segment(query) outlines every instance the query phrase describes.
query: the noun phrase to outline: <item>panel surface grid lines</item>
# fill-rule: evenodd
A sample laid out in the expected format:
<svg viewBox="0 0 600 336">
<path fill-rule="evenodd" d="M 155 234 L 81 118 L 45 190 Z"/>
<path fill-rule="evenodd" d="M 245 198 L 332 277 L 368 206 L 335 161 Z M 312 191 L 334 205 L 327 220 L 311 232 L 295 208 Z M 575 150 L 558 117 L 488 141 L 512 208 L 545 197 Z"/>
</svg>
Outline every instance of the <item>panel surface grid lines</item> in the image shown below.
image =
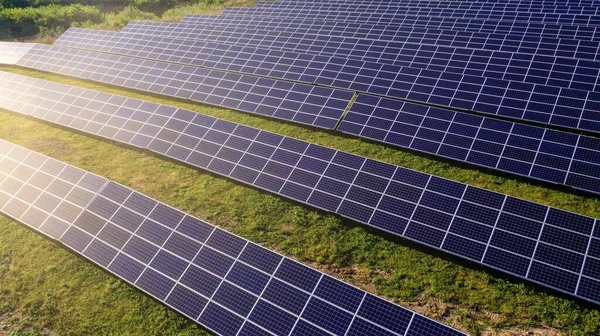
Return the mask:
<svg viewBox="0 0 600 336">
<path fill-rule="evenodd" d="M 430 52 L 440 49 L 451 55 L 457 47 L 459 53 L 461 49 L 486 50 L 500 52 L 561 57 L 585 60 L 598 60 L 599 42 L 571 39 L 561 35 L 554 37 L 538 37 L 525 34 L 498 32 L 486 33 L 444 29 L 440 29 L 400 26 L 375 31 L 373 26 L 361 27 L 338 27 L 328 22 L 317 22 L 311 25 L 298 27 L 291 21 L 273 21 L 270 28 L 262 26 L 270 24 L 253 19 L 247 26 L 230 26 L 230 22 L 240 23 L 238 21 L 211 19 L 201 24 L 175 24 L 151 22 L 135 22 L 130 24 L 131 28 L 126 32 L 200 40 L 233 43 L 240 40 L 245 44 L 268 46 L 288 50 L 301 45 L 306 51 L 342 55 L 352 58 L 372 60 L 392 64 L 413 55 L 418 51 Z M 380 48 L 368 53 L 375 45 Z"/>
<path fill-rule="evenodd" d="M 567 66 L 568 61 L 560 59 L 553 68 L 558 69 L 551 74 L 549 70 L 541 70 L 549 65 L 535 60 L 527 71 L 511 65 L 513 75 L 507 74 L 512 80 L 458 74 L 445 71 L 401 67 L 353 61 L 348 61 L 332 65 L 324 71 L 318 79 L 318 84 L 340 86 L 360 91 L 361 89 L 370 92 L 399 98 L 425 102 L 432 104 L 475 111 L 507 117 L 597 132 L 600 131 L 600 94 L 583 90 L 590 85 L 577 86 L 590 81 L 595 84 L 598 77 L 588 76 L 584 73 L 590 70 L 590 74 L 597 73 L 598 69 L 594 70 L 598 63 L 594 62 L 577 70 L 572 66 Z M 536 82 L 536 74 L 545 74 L 550 77 L 542 84 L 523 83 L 524 78 L 522 74 L 515 77 L 518 71 L 526 72 L 529 81 Z M 559 86 L 571 85 L 571 77 L 575 78 L 573 85 L 582 89 L 570 89 Z M 516 65 L 530 61 L 514 60 Z M 486 70 L 486 75 L 493 76 L 493 71 Z M 495 63 L 502 63 L 500 59 L 492 58 Z M 260 43 L 271 39 L 260 39 Z M 274 43 L 268 42 L 267 48 Z M 489 62 L 490 58 L 481 57 Z M 594 58 L 598 55 L 594 50 Z M 306 42 L 313 43 L 314 39 Z M 482 85 L 486 90 L 481 90 Z"/>
<path fill-rule="evenodd" d="M 562 184 L 578 189 L 600 194 L 600 138 L 586 136 L 488 118 L 374 96 L 359 95 L 339 126 L 339 131 L 394 145 L 494 169 L 558 184 Z"/>
<path fill-rule="evenodd" d="M 596 303 L 600 302 L 600 274 L 594 266 L 600 259 L 596 245 L 600 243 L 600 232 L 595 227 L 595 219 L 496 193 L 287 137 L 184 110 L 3 72 L 2 77 L 12 83 L 10 92 L 0 99 L 3 108 L 150 150 L 203 169 L 356 221 L 373 227 L 535 282 Z M 225 276 L 230 269 L 208 262 L 218 256 L 212 254 L 201 258 L 201 263 L 207 263 L 215 273 Z M 313 311 L 324 307 L 320 301 L 312 303 L 307 313 L 317 320 L 321 316 Z M 236 245 L 226 252 L 234 259 L 243 246 Z M 152 235 L 152 239 L 162 244 L 167 239 Z M 6 182 L 4 189 L 12 190 L 14 183 Z M 169 226 L 176 227 L 179 221 L 172 219 Z M 106 207 L 99 204 L 100 217 Z M 101 229 L 91 221 L 94 231 Z M 178 274 L 182 268 L 169 270 Z M 330 331 L 336 326 L 323 326 Z M 246 307 L 254 306 L 250 299 Z M 217 300 L 227 300 L 218 295 Z M 298 308 L 289 307 L 290 312 Z M 338 312 L 340 317 L 348 315 Z"/>
<path fill-rule="evenodd" d="M 424 323 L 439 330 L 439 335 L 463 335 L 462 333 L 365 292 L 186 214 L 119 184 L 0 139 L 0 211 L 67 246 L 83 256 L 217 334 L 230 336 L 254 332 L 266 335 L 306 334 L 306 330 L 315 330 L 325 335 L 344 335 L 353 330 L 369 330 L 374 333 L 390 335 L 407 335 Z M 293 294 L 296 305 L 306 306 L 302 313 L 294 309 L 289 299 Z M 396 317 L 394 324 L 381 318 L 382 314 Z M 408 321 L 418 319 L 419 323 L 408 326 Z"/>
<path fill-rule="evenodd" d="M 18 64 L 24 66 L 141 90 L 182 98 L 250 113 L 296 122 L 327 129 L 334 128 L 352 99 L 352 92 L 278 80 L 179 65 L 58 47 L 37 45 L 26 55 L 22 57 Z"/>
<path fill-rule="evenodd" d="M 349 61 L 342 57 L 318 57 L 303 53 L 291 52 L 280 52 L 262 47 L 238 46 L 171 38 L 158 38 L 153 36 L 80 29 L 70 29 L 54 43 L 61 46 L 115 53 L 138 57 L 227 70 L 293 80 L 300 79 L 298 72 L 303 74 L 316 73 L 322 74 L 326 70 L 327 80 L 336 79 L 350 70 L 339 66 Z M 373 82 L 385 75 L 387 80 L 395 72 L 400 72 L 400 66 L 407 66 L 416 68 L 513 81 L 586 91 L 600 91 L 600 61 L 569 60 L 552 56 L 520 54 L 457 48 L 441 49 L 433 48 L 427 58 L 423 52 L 416 53 L 405 45 L 391 56 L 399 60 L 394 62 L 397 68 L 386 66 L 384 74 L 374 73 Z M 355 64 L 355 72 L 381 67 L 370 60 L 368 62 Z M 420 48 L 422 44 L 412 44 L 416 49 Z M 398 54 L 403 54 L 404 58 L 399 58 Z M 363 90 L 368 91 L 369 87 L 365 86 Z M 301 67 L 300 61 L 307 66 Z M 287 74 L 293 69 L 292 75 Z M 350 88 L 346 85 L 342 88 Z"/>
<path fill-rule="evenodd" d="M 339 32 L 352 32 L 366 36 L 372 36 L 376 38 L 393 38 L 400 33 L 416 28 L 432 30 L 454 30 L 458 34 L 469 33 L 500 33 L 512 37 L 523 36 L 553 38 L 561 38 L 588 41 L 596 41 L 600 40 L 599 31 L 600 27 L 553 24 L 542 24 L 534 22 L 495 21 L 476 19 L 437 18 L 412 16 L 407 16 L 391 24 L 380 24 L 355 23 L 340 21 L 329 21 L 301 18 L 286 20 L 276 17 L 263 17 L 243 16 L 234 18 L 207 16 L 198 24 L 209 24 L 216 27 L 223 26 L 234 28 L 256 29 L 258 27 L 265 29 L 305 29 L 320 25 Z M 181 23 L 177 24 L 161 23 L 146 21 L 131 21 L 120 31 L 125 32 L 137 32 L 147 28 L 156 27 L 166 27 L 177 28 L 190 27 L 194 24 Z M 156 34 L 163 33 L 155 30 Z M 443 40 L 448 37 L 440 36 Z"/>
<path fill-rule="evenodd" d="M 500 72 L 486 71 L 479 74 L 487 77 L 456 73 L 446 66 L 445 71 L 417 68 L 413 62 L 410 67 L 385 65 L 369 62 L 360 62 L 337 57 L 322 57 L 299 54 L 270 52 L 261 48 L 225 46 L 219 48 L 213 44 L 207 47 L 209 56 L 203 57 L 203 43 L 180 40 L 165 40 L 137 35 L 143 40 L 126 49 L 120 41 L 133 41 L 133 36 L 118 37 L 118 33 L 111 33 L 104 42 L 101 36 L 85 36 L 91 31 L 71 30 L 73 45 L 105 51 L 126 53 L 130 55 L 171 61 L 309 82 L 313 81 L 320 84 L 444 106 L 548 124 L 591 131 L 600 132 L 600 94 L 592 91 L 600 77 L 600 62 L 582 62 L 580 66 L 567 67 L 566 60 L 555 58 L 549 64 L 540 59 L 518 62 L 523 63 L 523 67 L 494 65 L 501 63 L 500 59 L 474 56 L 473 62 L 459 62 L 463 66 L 478 68 L 481 64 L 474 61 L 485 59 L 489 64 L 484 67 L 495 67 Z M 540 67 L 560 68 L 564 71 L 540 71 Z M 531 83 L 522 83 L 519 79 L 526 79 Z"/>
<path fill-rule="evenodd" d="M 475 10 L 471 11 L 424 9 L 425 10 L 416 9 L 405 11 L 398 10 L 359 12 L 319 11 L 318 10 L 298 11 L 284 10 L 273 13 L 258 14 L 242 10 L 224 12 L 220 17 L 229 17 L 233 18 L 241 16 L 264 16 L 279 17 L 289 19 L 293 19 L 301 17 L 334 21 L 343 21 L 361 23 L 393 23 L 407 15 L 439 17 L 470 18 L 488 20 L 508 20 L 522 22 L 532 21 L 542 23 L 563 24 L 589 26 L 598 25 L 600 22 L 600 18 L 594 14 L 598 9 L 594 9 L 584 14 L 556 13 L 520 12 L 509 12 L 495 13 L 488 11 L 481 11 Z M 196 23 L 195 16 L 187 16 L 183 22 L 188 23 Z"/>
<path fill-rule="evenodd" d="M 32 43 L 8 42 L 0 42 L 0 64 L 14 64 L 18 62 L 21 58 L 24 55 L 36 44 Z"/>
<path fill-rule="evenodd" d="M 505 122 L 434 108 L 420 107 L 414 104 L 361 95 L 351 108 L 340 128 L 343 132 L 450 158 L 559 184 L 563 184 L 579 189 L 600 193 L 600 163 L 595 147 L 596 139 L 585 136 L 583 144 L 587 144 L 588 152 L 577 147 L 579 137 L 568 133 Z M 180 60 L 191 64 L 204 57 L 209 58 L 215 67 L 228 70 L 238 66 L 241 52 L 235 51 L 228 52 L 208 46 L 204 51 L 194 50 L 190 60 Z M 273 72 L 289 80 L 302 79 L 309 81 L 318 81 L 316 71 L 311 72 L 293 73 L 291 64 L 288 68 L 274 68 L 274 63 L 265 62 L 253 68 L 244 67 L 249 73 L 264 74 L 271 68 L 270 76 Z M 176 52 L 148 55 L 157 59 L 172 60 L 169 55 L 176 57 Z M 248 60 L 255 56 L 258 50 L 247 47 L 243 50 L 249 54 Z M 132 56 L 145 48 L 131 46 Z M 110 44 L 121 45 L 118 39 L 105 46 L 104 51 L 110 51 Z M 301 56 L 285 54 L 292 59 L 306 61 Z M 86 38 L 75 34 L 72 39 L 82 41 Z M 223 63 L 211 56 L 222 55 Z M 89 40 L 100 41 L 95 35 Z M 486 128 L 481 132 L 476 132 L 479 127 Z M 239 55 L 234 59 L 231 54 Z"/>
</svg>

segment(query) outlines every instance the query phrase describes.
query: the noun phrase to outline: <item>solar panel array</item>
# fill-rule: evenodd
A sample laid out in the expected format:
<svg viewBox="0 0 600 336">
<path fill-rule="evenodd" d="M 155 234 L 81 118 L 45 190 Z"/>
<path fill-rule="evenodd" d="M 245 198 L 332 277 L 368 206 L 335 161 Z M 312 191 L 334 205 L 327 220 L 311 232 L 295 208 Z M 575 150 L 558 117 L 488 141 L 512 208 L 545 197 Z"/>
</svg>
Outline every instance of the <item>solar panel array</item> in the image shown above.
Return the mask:
<svg viewBox="0 0 600 336">
<path fill-rule="evenodd" d="M 426 29 L 419 27 L 407 27 L 393 35 L 386 34 L 386 29 L 366 35 L 364 30 L 343 30 L 324 23 L 317 23 L 297 28 L 285 28 L 291 24 L 285 21 L 274 21 L 270 26 L 264 27 L 260 25 L 260 21 L 253 22 L 251 27 L 237 27 L 239 21 L 209 18 L 204 22 L 193 24 L 177 24 L 136 22 L 130 23 L 126 32 L 166 36 L 197 40 L 208 40 L 236 44 L 270 46 L 284 50 L 294 51 L 300 45 L 308 52 L 335 55 L 344 55 L 356 59 L 362 59 L 390 64 L 401 61 L 403 57 L 407 57 L 420 50 L 431 52 L 431 45 L 442 47 L 478 49 L 535 55 L 552 56 L 585 60 L 598 60 L 599 42 L 563 38 L 541 37 L 519 34 L 464 32 L 460 33 L 452 30 Z M 451 55 L 452 49 L 442 48 Z M 388 30 L 398 30 L 392 26 Z"/>
<path fill-rule="evenodd" d="M 579 189 L 600 193 L 600 162 L 595 157 L 599 146 L 594 138 L 581 142 L 587 149 L 575 151 L 579 138 L 563 132 L 551 131 L 531 126 L 518 125 L 514 135 L 510 134 L 515 124 L 446 110 L 428 108 L 424 106 L 361 95 L 341 124 L 341 131 L 396 145 L 439 155 L 554 183 L 563 184 Z M 128 34 L 119 38 L 118 33 L 72 30 L 61 39 L 61 44 L 155 59 L 266 76 L 289 80 L 311 82 L 325 82 L 330 77 L 341 76 L 349 70 L 339 70 L 338 75 L 332 76 L 329 68 L 334 64 L 342 62 L 342 58 L 308 57 L 304 54 L 278 53 L 263 49 L 247 47 L 237 49 L 229 45 L 219 45 L 195 42 L 191 47 L 182 40 L 157 38 Z M 483 127 L 491 130 L 482 132 L 477 139 L 477 129 Z M 392 106 L 396 109 L 381 109 L 380 104 Z M 424 115 L 430 115 L 427 122 L 423 123 Z M 455 135 L 446 138 L 445 133 Z M 134 40 L 136 36 L 140 39 L 139 43 Z M 380 72 L 382 79 L 386 73 Z M 185 54 L 179 49 L 186 49 Z M 283 61 L 286 56 L 290 61 Z M 378 87 L 370 86 L 376 91 Z"/>
<path fill-rule="evenodd" d="M 117 183 L 0 139 L 0 211 L 63 244 L 112 273 L 190 318 L 221 335 L 420 335 L 434 331 L 439 335 L 463 335 L 462 333 L 356 288 L 193 217 Z"/>
<path fill-rule="evenodd" d="M 320 11 L 316 10 L 308 11 L 293 11 L 287 9 L 277 12 L 273 12 L 261 15 L 256 12 L 236 10 L 225 13 L 221 16 L 233 19 L 248 16 L 275 16 L 284 19 L 294 19 L 302 17 L 318 20 L 337 21 L 344 21 L 358 23 L 386 24 L 393 23 L 401 19 L 406 15 L 440 17 L 452 16 L 456 18 L 469 18 L 483 20 L 507 20 L 519 22 L 535 21 L 541 23 L 591 26 L 600 24 L 600 18 L 593 14 L 567 14 L 515 12 L 501 13 L 497 14 L 484 11 L 435 10 L 429 9 L 408 11 L 350 12 L 342 12 Z M 201 15 L 188 15 L 181 21 L 185 23 L 197 23 Z"/>
<path fill-rule="evenodd" d="M 209 171 L 345 217 L 376 228 L 515 275 L 593 302 L 600 302 L 600 276 L 594 267 L 600 260 L 600 229 L 597 220 L 388 164 L 207 116 L 193 112 L 3 72 L 0 107 L 86 132 L 147 149 Z"/>
<path fill-rule="evenodd" d="M 18 65 L 200 102 L 327 129 L 480 166 L 600 194 L 600 0 L 586 0 L 366 1 L 283 0 L 259 3 L 255 8 L 227 8 L 220 16 L 188 15 L 179 23 L 131 22 L 119 33 L 70 28 L 53 46 L 35 45 L 18 61 Z M 0 73 L 0 107 L 5 109 L 156 152 L 203 169 L 482 264 L 595 303 L 600 303 L 600 220 L 552 208 L 189 111 L 6 73 Z M 151 251 L 162 260 L 139 260 L 143 267 L 122 266 L 120 276 L 220 334 L 318 334 L 324 331 L 338 335 L 448 335 L 456 332 L 416 315 L 408 323 L 391 303 L 361 314 L 371 295 L 361 292 L 362 298 L 337 288 L 334 294 L 320 294 L 322 274 L 311 278 L 305 270 L 283 280 L 273 266 L 269 271 L 241 258 L 251 243 L 236 244 L 222 238 L 223 248 L 211 244 L 208 231 L 202 239 L 196 239 L 197 255 L 213 250 L 210 266 L 197 265 L 195 251 L 169 250 L 166 238 Z M 84 254 L 110 270 L 115 256 L 124 254 L 125 241 L 112 252 L 103 245 L 87 254 L 93 240 L 109 245 L 97 230 L 71 238 L 71 247 L 86 241 Z M 271 283 L 277 280 L 304 294 L 304 305 L 294 305 L 295 299 L 264 298 Z M 197 266 L 216 277 L 219 284 L 206 295 L 206 280 L 200 288 L 182 282 L 190 268 Z M 111 213 L 105 205 L 91 206 L 106 193 L 81 208 L 100 217 L 108 211 L 106 228 L 120 225 L 111 221 L 119 206 L 127 206 L 123 197 Z M 173 230 L 177 223 L 127 207 Z M 252 273 L 230 277 L 239 263 Z M 13 202 L 5 208 L 26 214 L 26 208 Z M 171 252 L 188 264 L 182 266 L 165 255 Z M 211 226 L 211 232 L 234 237 Z M 115 183 L 106 182 L 99 194 Z M 142 256 L 148 248 L 136 245 Z M 138 231 L 122 227 L 135 237 Z M 288 259 L 278 257 L 280 268 Z M 112 231 L 104 236 L 118 240 Z M 258 282 L 259 274 L 271 280 Z M 127 254 L 129 263 L 138 257 Z"/>
<path fill-rule="evenodd" d="M 31 43 L 4 42 L 0 41 L 0 64 L 14 64 L 21 59 L 21 57 L 29 51 L 35 44 Z"/>
<path fill-rule="evenodd" d="M 23 66 L 128 87 L 229 108 L 242 111 L 301 123 L 328 129 L 334 128 L 352 99 L 354 93 L 334 89 L 243 75 L 215 70 L 210 70 L 99 53 L 45 45 L 36 45 L 17 64 Z"/>
<path fill-rule="evenodd" d="M 597 149 L 600 145 L 596 138 L 586 137 L 581 146 L 588 149 L 574 150 L 580 140 L 577 135 L 450 111 L 365 95 L 360 95 L 343 120 L 339 129 L 343 132 L 471 163 L 555 183 L 564 184 L 579 189 L 600 193 L 600 173 Z M 296 81 L 329 83 L 333 86 L 360 89 L 352 83 L 330 80 L 344 76 L 348 80 L 349 67 L 342 68 L 334 72 L 331 68 L 344 62 L 343 58 L 315 56 L 288 52 L 282 53 L 266 49 L 218 44 L 139 35 L 76 29 L 68 31 L 57 43 L 62 45 L 220 69 Z M 386 72 L 381 71 L 371 77 L 369 81 L 383 80 L 396 72 L 388 67 Z M 378 93 L 385 83 L 378 86 L 363 86 L 364 91 Z M 507 96 L 500 92 L 494 92 L 495 96 Z M 353 64 L 357 70 L 366 67 Z M 493 99 L 493 95 L 487 95 L 488 99 Z"/>
<path fill-rule="evenodd" d="M 505 34 L 509 40 L 513 35 L 527 35 L 533 38 L 536 37 L 574 39 L 585 41 L 596 41 L 600 39 L 598 32 L 599 27 L 589 26 L 556 25 L 533 22 L 493 21 L 470 19 L 458 19 L 450 17 L 439 18 L 407 16 L 392 24 L 384 25 L 352 23 L 341 21 L 331 21 L 304 19 L 283 20 L 278 17 L 241 17 L 233 19 L 209 16 L 196 19 L 205 25 L 227 23 L 228 27 L 245 28 L 253 28 L 257 26 L 267 28 L 280 27 L 280 29 L 290 29 L 310 28 L 318 24 L 338 33 L 354 33 L 361 37 L 385 38 L 392 38 L 398 35 L 397 31 L 404 31 L 411 28 L 431 29 L 441 29 L 454 30 L 455 34 L 460 35 L 470 32 L 479 33 L 492 33 Z M 193 27 L 194 24 L 179 23 L 179 24 L 158 23 L 149 21 L 132 21 L 123 28 L 121 32 L 137 32 L 153 27 L 168 27 L 178 29 L 182 27 Z"/>
</svg>

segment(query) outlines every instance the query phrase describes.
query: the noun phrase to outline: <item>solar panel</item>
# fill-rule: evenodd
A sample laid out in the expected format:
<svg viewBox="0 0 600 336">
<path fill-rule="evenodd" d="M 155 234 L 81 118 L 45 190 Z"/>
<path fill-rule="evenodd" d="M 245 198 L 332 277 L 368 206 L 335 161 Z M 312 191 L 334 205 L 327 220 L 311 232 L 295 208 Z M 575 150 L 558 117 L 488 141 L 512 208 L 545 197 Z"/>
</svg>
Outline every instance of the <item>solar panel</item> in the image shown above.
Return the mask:
<svg viewBox="0 0 600 336">
<path fill-rule="evenodd" d="M 283 10 L 277 13 L 255 12 L 249 10 L 245 11 L 231 11 L 221 14 L 222 17 L 257 16 L 267 16 L 291 19 L 302 17 L 306 18 L 331 21 L 340 21 L 370 23 L 375 24 L 390 23 L 394 23 L 407 15 L 441 17 L 467 18 L 489 20 L 501 20 L 520 21 L 525 22 L 532 21 L 540 23 L 578 25 L 588 26 L 593 25 L 599 25 L 600 19 L 596 14 L 566 14 L 514 12 L 512 13 L 498 13 L 486 11 L 478 11 L 470 12 L 450 10 L 425 9 L 421 10 L 417 8 L 416 10 L 381 12 L 342 12 L 320 11 L 316 10 L 312 11 L 291 11 Z M 195 23 L 195 17 L 198 15 L 187 15 L 180 21 L 186 23 Z"/>
<path fill-rule="evenodd" d="M 380 6 L 376 4 L 366 5 L 347 5 L 325 4 L 313 4 L 309 3 L 304 5 L 299 5 L 293 8 L 261 7 L 263 8 L 249 7 L 229 7 L 224 9 L 221 15 L 245 15 L 272 16 L 294 14 L 304 14 L 308 15 L 313 14 L 329 13 L 352 14 L 358 13 L 400 15 L 404 14 L 413 15 L 440 16 L 467 17 L 478 17 L 490 19 L 520 18 L 517 14 L 525 14 L 531 17 L 531 14 L 537 14 L 537 17 L 544 17 L 548 14 L 558 17 L 565 15 L 588 15 L 593 16 L 598 14 L 598 8 L 593 6 L 589 7 L 561 6 L 545 6 L 539 9 L 533 8 L 529 11 L 525 8 L 506 7 L 502 4 L 497 4 L 491 5 L 491 8 L 478 8 L 471 4 L 457 8 L 430 8 L 392 5 L 386 4 Z"/>
<path fill-rule="evenodd" d="M 593 8 L 594 4 L 559 4 L 532 2 L 505 2 L 501 3 L 497 2 L 493 3 L 477 2 L 452 2 L 406 1 L 393 3 L 391 2 L 340 2 L 336 3 L 326 2 L 322 3 L 308 2 L 260 2 L 255 6 L 250 9 L 262 10 L 287 9 L 314 9 L 325 10 L 348 11 L 362 11 L 386 9 L 393 8 L 425 8 L 448 9 L 448 8 L 469 10 L 480 9 L 500 11 L 518 11 L 531 12 L 535 11 L 550 12 L 567 12 L 571 10 L 589 9 Z"/>
<path fill-rule="evenodd" d="M 320 57 L 314 65 L 322 69 L 318 74 L 311 70 L 308 74 L 316 78 L 315 82 L 322 85 L 339 87 L 361 92 L 365 92 L 402 99 L 465 110 L 472 110 L 483 113 L 553 125 L 596 132 L 600 131 L 600 124 L 598 116 L 600 112 L 600 94 L 579 90 L 481 77 L 407 67 L 403 67 L 351 60 L 342 58 L 325 59 L 325 65 Z M 19 65 L 46 70 L 55 71 L 55 62 L 45 56 L 41 57 L 31 53 L 31 60 L 27 55 Z M 195 51 L 191 50 L 193 42 L 189 41 L 178 54 L 190 58 L 195 58 Z M 306 68 L 311 58 L 299 60 L 300 69 Z M 161 49 L 160 40 L 155 45 L 150 44 L 151 49 Z M 40 67 L 36 60 L 42 60 L 46 63 Z M 537 62 L 535 68 L 545 65 L 541 62 Z M 120 48 L 122 43 L 109 43 Z M 138 52 L 134 51 L 137 56 L 149 56 Z M 264 56 L 258 56 L 257 61 L 261 60 Z M 199 63 L 191 60 L 192 65 Z"/>
<path fill-rule="evenodd" d="M 330 69 L 326 78 L 336 78 L 340 75 L 331 64 L 343 64 L 346 60 L 339 57 L 335 59 L 320 57 L 318 62 L 313 62 L 317 57 L 294 52 L 283 53 L 261 48 L 235 46 L 227 44 L 204 43 L 194 42 L 188 40 L 146 35 L 71 28 L 56 41 L 55 45 L 85 49 L 180 63 L 262 75 L 278 78 L 286 78 L 292 63 L 301 58 L 306 66 L 298 66 L 296 72 L 310 73 L 316 78 L 325 69 Z M 406 43 L 394 53 L 395 65 L 509 80 L 589 91 L 600 91 L 600 62 L 566 59 L 549 56 L 476 50 L 464 48 L 441 48 L 431 47 L 428 54 L 422 44 L 410 44 Z M 376 68 L 377 64 L 362 64 L 361 68 Z M 259 61 L 266 59 L 271 60 L 265 64 Z M 372 76 L 377 81 L 377 73 Z M 363 61 L 369 57 L 362 57 Z"/>
<path fill-rule="evenodd" d="M 36 44 L 31 43 L 9 42 L 4 42 L 0 41 L 0 64 L 14 64 Z"/>
<path fill-rule="evenodd" d="M 463 1 L 437 1 L 415 0 L 405 0 L 400 3 L 392 0 L 378 1 L 376 4 L 381 6 L 388 5 L 394 6 L 399 4 L 406 7 L 425 7 L 442 8 L 451 7 L 455 8 L 470 5 L 474 7 L 483 6 L 492 6 L 499 5 L 509 7 L 520 6 L 533 7 L 556 6 L 593 6 L 600 3 L 597 1 L 562 1 L 558 0 L 552 1 L 501 1 L 497 0 L 491 1 L 479 1 L 475 2 Z M 270 8 L 285 7 L 294 7 L 309 4 L 346 5 L 374 5 L 375 1 L 339 1 L 335 0 L 333 1 L 259 1 L 256 5 L 257 8 L 264 7 Z"/>
<path fill-rule="evenodd" d="M 263 14 L 264 13 L 278 13 L 282 10 L 291 10 L 295 11 L 306 10 L 332 11 L 347 12 L 377 12 L 400 11 L 434 9 L 446 11 L 449 10 L 464 12 L 480 11 L 499 12 L 564 13 L 570 13 L 577 14 L 586 13 L 595 14 L 596 7 L 592 5 L 576 5 L 528 3 L 496 3 L 462 2 L 458 3 L 452 2 L 444 2 L 380 3 L 376 2 L 366 3 L 316 3 L 312 2 L 302 3 L 284 3 L 272 3 L 268 5 L 245 8 L 240 8 L 230 7 L 225 9 L 223 13 L 236 12 L 238 11 L 245 12 L 249 10 L 253 13 Z"/>
<path fill-rule="evenodd" d="M 411 16 L 405 17 L 397 23 L 392 25 L 380 25 L 306 19 L 302 18 L 290 20 L 283 20 L 277 17 L 250 17 L 241 16 L 234 19 L 211 16 L 205 16 L 197 24 L 209 24 L 213 27 L 223 26 L 246 29 L 260 27 L 271 30 L 309 29 L 315 26 L 330 27 L 331 31 L 338 33 L 344 33 L 355 32 L 356 37 L 384 39 L 392 38 L 400 32 L 412 27 L 431 30 L 438 29 L 456 30 L 456 35 L 465 32 L 504 34 L 510 39 L 514 35 L 525 35 L 533 37 L 558 38 L 593 41 L 600 41 L 599 27 L 592 26 L 588 27 L 569 25 L 540 24 L 533 22 L 494 21 L 467 19 L 420 17 Z M 130 21 L 122 30 L 122 32 L 139 32 L 146 31 L 146 27 L 150 28 L 159 23 L 151 21 Z M 184 23 L 178 24 L 160 23 L 166 27 L 179 28 L 193 25 Z"/>
<path fill-rule="evenodd" d="M 11 91 L 0 102 L 7 109 L 147 149 L 212 172 L 342 216 L 373 227 L 482 264 L 596 303 L 600 303 L 600 274 L 593 267 L 600 257 L 596 247 L 600 242 L 597 220 L 568 212 L 429 175 L 381 162 L 184 110 L 5 73 L 4 78 L 9 79 Z M 46 99 L 28 97 L 34 92 Z M 35 82 L 45 89 L 33 88 Z"/>
<path fill-rule="evenodd" d="M 372 335 L 406 335 L 426 329 L 438 330 L 438 335 L 463 335 L 462 333 L 356 288 L 177 210 L 117 183 L 0 139 L 0 208 L 3 213 L 60 242 L 96 264 L 219 335 L 308 335 L 302 330 L 311 330 L 324 335 L 364 335 L 360 330 L 369 330 Z"/>
<path fill-rule="evenodd" d="M 328 129 L 334 128 L 349 104 L 354 93 L 297 83 L 293 83 L 214 70 L 210 70 L 85 51 L 44 45 L 37 45 L 19 61 L 18 65 L 137 89 L 234 109 L 247 112 L 292 121 Z"/>
<path fill-rule="evenodd" d="M 600 176 L 589 176 L 600 173 L 600 139 L 488 118 L 483 118 L 478 116 L 366 95 L 359 95 L 340 125 L 338 129 L 343 132 L 416 150 L 540 180 L 566 185 L 600 194 Z"/>
<path fill-rule="evenodd" d="M 599 60 L 600 42 L 563 39 L 537 38 L 524 35 L 506 36 L 499 34 L 473 33 L 459 33 L 455 31 L 439 31 L 433 30 L 431 34 L 424 34 L 421 29 L 409 29 L 396 35 L 393 40 L 379 40 L 361 37 L 361 34 L 356 34 L 351 31 L 346 32 L 338 30 L 330 32 L 319 31 L 319 27 L 286 31 L 284 27 L 276 30 L 231 28 L 214 26 L 210 23 L 200 26 L 193 24 L 176 25 L 161 23 L 147 23 L 135 30 L 131 29 L 127 31 L 143 34 L 165 36 L 185 39 L 248 45 L 258 45 L 266 47 L 293 51 L 300 47 L 302 52 L 326 54 L 393 64 L 419 52 L 432 52 L 436 46 L 454 48 L 486 50 L 509 53 L 518 53 L 569 58 L 584 60 Z M 448 49 L 447 53 L 451 54 L 453 49 Z M 401 54 L 402 49 L 408 50 Z"/>
</svg>

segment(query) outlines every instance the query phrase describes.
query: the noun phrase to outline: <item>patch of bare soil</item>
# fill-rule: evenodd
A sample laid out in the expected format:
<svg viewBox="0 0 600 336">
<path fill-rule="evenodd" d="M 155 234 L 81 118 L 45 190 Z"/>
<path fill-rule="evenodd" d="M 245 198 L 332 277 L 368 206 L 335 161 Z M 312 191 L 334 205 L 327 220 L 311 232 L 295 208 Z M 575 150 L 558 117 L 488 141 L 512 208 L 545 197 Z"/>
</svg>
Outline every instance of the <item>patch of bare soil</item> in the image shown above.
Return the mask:
<svg viewBox="0 0 600 336">
<path fill-rule="evenodd" d="M 53 138 L 43 138 L 30 141 L 27 145 L 29 149 L 51 156 L 60 156 L 66 154 L 71 151 L 70 145 L 66 142 L 59 139 Z"/>
</svg>

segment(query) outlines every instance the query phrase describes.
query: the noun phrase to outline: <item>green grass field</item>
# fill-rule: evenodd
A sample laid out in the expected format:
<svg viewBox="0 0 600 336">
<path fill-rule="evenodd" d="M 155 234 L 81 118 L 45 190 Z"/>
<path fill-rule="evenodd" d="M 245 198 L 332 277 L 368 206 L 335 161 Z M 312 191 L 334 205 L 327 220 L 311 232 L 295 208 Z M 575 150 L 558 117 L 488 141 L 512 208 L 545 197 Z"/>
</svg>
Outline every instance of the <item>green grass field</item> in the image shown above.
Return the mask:
<svg viewBox="0 0 600 336">
<path fill-rule="evenodd" d="M 119 182 L 258 243 L 287 255 L 430 317 L 475 335 L 600 335 L 600 313 L 596 307 L 519 280 L 491 272 L 342 219 L 150 153 L 9 112 L 0 110 L 0 137 Z M 0 335 L 204 335 L 208 332 L 75 254 L 9 218 L 0 215 Z M 491 174 L 474 168 L 329 132 L 150 94 L 16 67 L 0 66 L 2 70 L 180 107 L 319 144 L 586 215 L 600 217 L 600 200 L 529 183 L 525 181 Z"/>
</svg>

